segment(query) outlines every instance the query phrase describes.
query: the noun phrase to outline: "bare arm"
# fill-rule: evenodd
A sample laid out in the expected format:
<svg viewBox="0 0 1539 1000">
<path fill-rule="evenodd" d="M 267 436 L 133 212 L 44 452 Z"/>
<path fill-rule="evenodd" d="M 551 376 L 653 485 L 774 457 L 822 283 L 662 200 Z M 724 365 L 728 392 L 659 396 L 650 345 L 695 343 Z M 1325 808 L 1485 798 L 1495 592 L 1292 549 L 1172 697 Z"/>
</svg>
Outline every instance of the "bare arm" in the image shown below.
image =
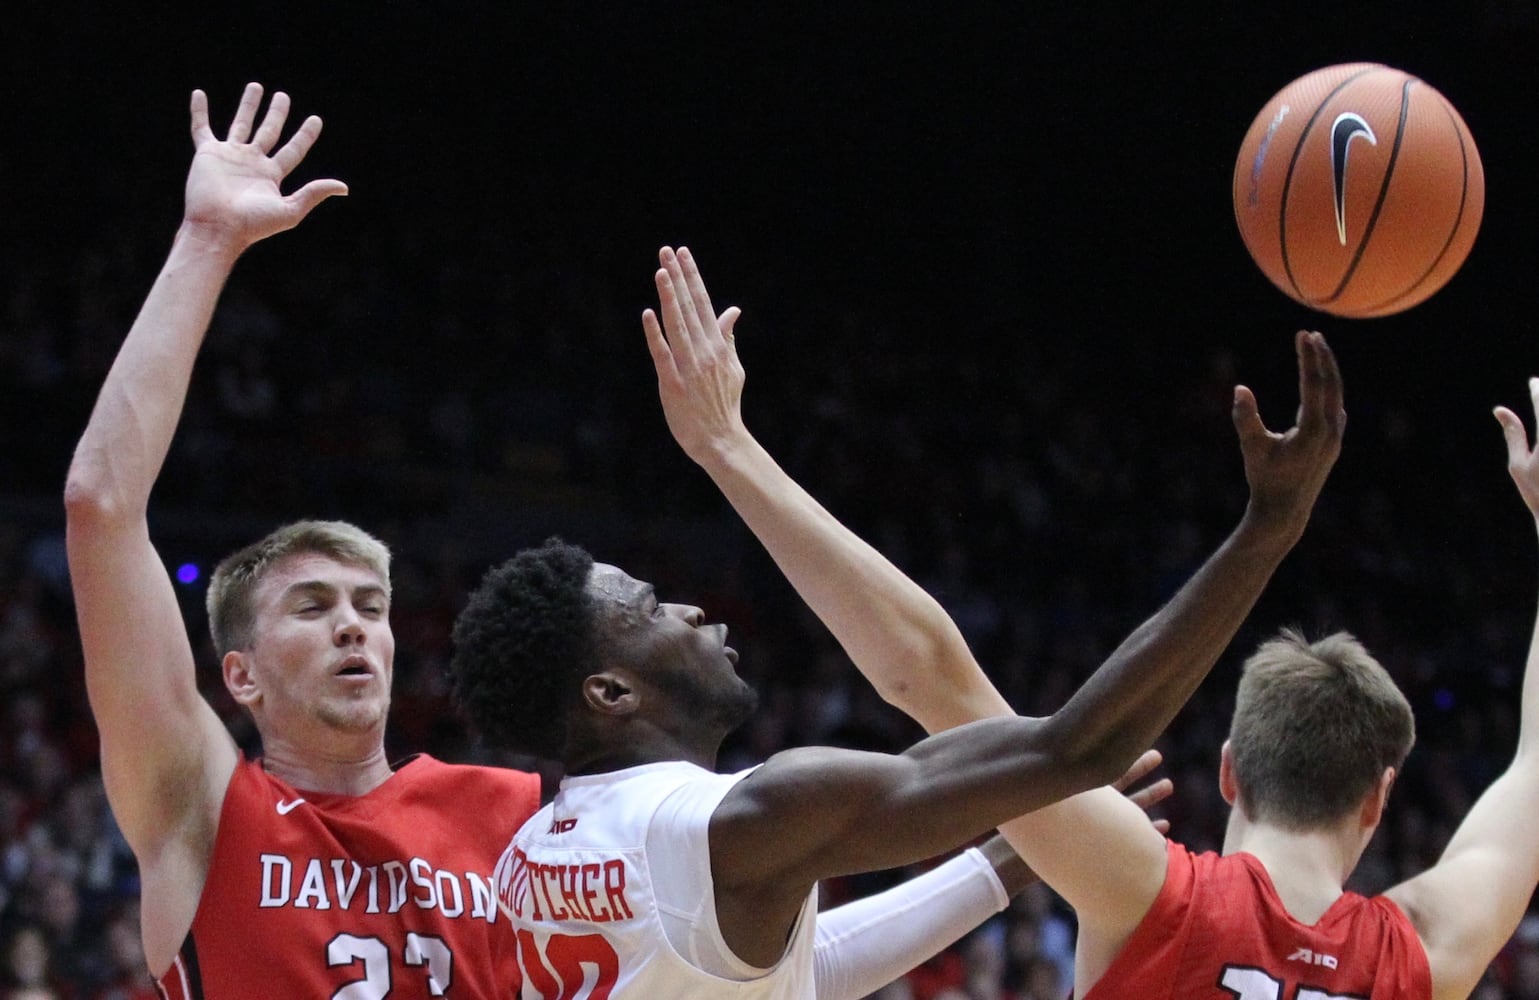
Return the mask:
<svg viewBox="0 0 1539 1000">
<path fill-rule="evenodd" d="M 1125 920 L 1129 932 L 1157 893 L 1163 878 L 1163 840 L 1137 809 L 1108 788 L 1099 790 L 1164 730 L 1228 641 L 1201 632 L 1190 639 L 1199 651 L 1160 662 L 1140 645 L 1166 638 L 1170 617 L 1204 619 L 1218 609 L 1242 617 L 1250 602 L 1219 583 L 1280 559 L 1271 537 L 1248 538 L 1238 530 L 1177 597 L 1092 675 L 1059 712 L 1041 721 L 1002 715 L 956 727 L 923 741 L 899 759 L 824 750 L 792 751 L 774 758 L 729 793 L 713 819 L 710 839 L 723 934 L 732 926 L 723 891 L 736 892 L 743 912 L 771 927 L 775 903 L 760 894 L 786 892 L 783 907 L 820 877 L 902 864 L 941 852 L 997 824 L 1028 864 L 1072 902 L 1090 911 L 1081 918 L 1099 927 Z M 1026 815 L 1074 795 L 1063 813 Z M 1211 658 L 1201 656 L 1202 643 L 1219 643 Z"/>
<path fill-rule="evenodd" d="M 883 695 L 934 732 L 979 718 L 1011 714 L 1009 708 L 979 669 L 954 625 L 935 601 L 830 515 L 785 474 L 746 432 L 739 409 L 744 377 L 731 334 L 737 311 L 729 309 L 718 321 L 690 255 L 663 250 L 657 280 L 664 322 L 649 311 L 644 319 L 669 426 L 685 451 L 705 468 L 796 587 Z M 1297 337 L 1301 400 L 1298 426 L 1281 435 L 1265 430 L 1249 389 L 1236 388 L 1234 417 L 1253 494 L 1244 520 L 1223 547 L 1162 611 L 1129 637 L 1109 661 L 1158 673 L 1184 661 L 1206 672 L 1225 648 L 1281 559 L 1299 536 L 1338 451 L 1345 420 L 1339 374 L 1329 348 L 1316 333 Z M 1002 828 L 1013 844 L 1057 888 L 1102 922 L 1131 930 L 1157 892 L 1164 872 L 1163 842 L 1120 796 L 1098 789 L 1041 813 L 1029 828 L 1020 820 Z M 1044 845 L 1050 833 L 1063 850 Z M 1108 856 L 1121 859 L 1115 868 L 1104 863 Z"/>
<path fill-rule="evenodd" d="M 1467 997 L 1523 916 L 1539 881 L 1539 843 L 1527 833 L 1539 808 L 1539 623 L 1537 619 L 1521 690 L 1520 727 L 1517 750 L 1509 768 L 1485 790 L 1461 824 L 1435 866 L 1385 893 L 1407 913 L 1427 949 L 1435 999 Z M 1506 437 L 1509 472 L 1539 528 L 1539 450 L 1530 447 L 1521 418 L 1504 406 L 1495 410 Z M 1539 414 L 1539 379 L 1529 379 L 1529 391 Z"/>
<path fill-rule="evenodd" d="M 773 759 L 729 792 L 711 821 L 712 862 L 722 929 L 736 950 L 735 931 L 778 943 L 793 916 L 797 895 L 820 877 L 895 865 L 932 855 L 998 824 L 1114 779 L 1166 727 L 1215 659 L 1166 651 L 1164 661 L 1142 650 L 1142 645 L 1174 646 L 1159 615 L 1124 645 L 1137 653 L 1109 658 L 1058 712 L 1044 720 L 999 717 L 969 723 L 925 740 L 900 757 L 822 750 L 790 751 Z M 1217 590 L 1216 581 L 1249 565 L 1273 565 L 1285 550 L 1272 532 L 1248 537 L 1242 527 L 1163 613 L 1207 619 L 1192 610 L 1207 601 L 1227 610 L 1249 606 L 1242 596 Z M 1035 852 L 1026 844 L 1015 846 L 1046 877 Z M 758 961 L 773 951 L 738 951 L 747 961 Z M 734 924 L 733 912 L 754 921 L 750 929 Z M 1189 641 L 1201 645 L 1217 638 L 1201 632 Z M 1160 839 L 1145 824 L 1140 832 L 1146 842 Z"/>
<path fill-rule="evenodd" d="M 819 1000 L 857 1000 L 895 980 L 954 943 L 1007 905 L 1009 899 L 1040 879 L 997 833 L 979 846 L 891 889 L 818 914 L 814 967 Z M 1145 812 L 1172 795 L 1173 787 L 1169 779 L 1154 780 L 1130 792 L 1126 789 L 1148 777 L 1161 761 L 1159 751 L 1149 750 L 1111 787 L 1126 794 L 1129 802 Z M 1166 820 L 1152 820 L 1152 830 L 1168 830 Z"/>
<path fill-rule="evenodd" d="M 146 516 L 149 495 L 172 442 L 198 350 L 218 297 L 238 255 L 254 241 L 297 224 L 323 198 L 346 191 L 339 181 L 317 181 L 284 198 L 277 185 L 299 163 L 321 129 L 314 117 L 274 154 L 289 102 L 279 93 L 249 142 L 262 91 L 253 83 L 245 92 L 225 142 L 213 137 L 203 92 L 192 94 L 191 125 L 196 151 L 187 182 L 184 219 L 170 254 L 111 368 L 71 464 L 65 491 L 69 564 L 84 652 L 88 694 L 101 736 L 103 774 L 113 811 L 145 874 L 145 939 L 153 969 L 180 944 L 150 946 L 155 929 L 166 922 L 167 894 L 197 898 L 225 785 L 236 761 L 236 748 L 216 715 L 198 694 L 192 651 L 169 577 L 149 538 Z"/>
<path fill-rule="evenodd" d="M 732 337 L 739 310 L 727 309 L 716 324 L 711 301 L 689 250 L 662 249 L 656 280 L 667 337 L 655 312 L 647 310 L 642 319 L 658 375 L 660 393 L 668 425 L 683 450 L 707 472 L 801 596 L 885 699 L 901 707 L 910 700 L 924 700 L 946 720 L 933 731 L 1009 710 L 988 685 L 968 684 L 978 668 L 958 628 L 937 601 L 839 521 L 780 468 L 745 428 L 740 406 L 745 376 Z M 915 683 L 949 691 L 945 698 L 910 699 Z M 913 670 L 890 669 L 893 664 L 916 664 Z"/>
</svg>

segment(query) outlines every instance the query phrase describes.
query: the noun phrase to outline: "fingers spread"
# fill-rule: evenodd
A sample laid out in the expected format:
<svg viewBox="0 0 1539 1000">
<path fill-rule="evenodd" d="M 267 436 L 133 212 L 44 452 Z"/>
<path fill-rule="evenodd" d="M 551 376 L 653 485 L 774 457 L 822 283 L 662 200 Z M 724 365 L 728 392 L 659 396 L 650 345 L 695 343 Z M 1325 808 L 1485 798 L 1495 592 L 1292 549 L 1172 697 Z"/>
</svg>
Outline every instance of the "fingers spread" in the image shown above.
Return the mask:
<svg viewBox="0 0 1539 1000">
<path fill-rule="evenodd" d="M 1148 786 L 1128 795 L 1129 800 L 1142 809 L 1147 810 L 1170 797 L 1174 791 L 1173 783 L 1169 778 L 1164 778 Z"/>
<path fill-rule="evenodd" d="M 1502 428 L 1508 452 L 1509 464 L 1517 463 L 1526 459 L 1529 453 L 1528 436 L 1521 419 L 1512 410 L 1499 405 L 1493 412 Z"/>
<path fill-rule="evenodd" d="M 333 196 L 345 196 L 348 192 L 346 185 L 340 181 L 332 179 L 323 179 L 310 182 L 286 197 L 284 200 L 298 209 L 298 218 L 302 219 L 321 202 Z"/>
<path fill-rule="evenodd" d="M 306 118 L 294 135 L 272 155 L 273 161 L 279 168 L 283 176 L 287 176 L 305 157 L 321 133 L 323 125 L 322 120 L 317 116 L 312 115 Z"/>
<path fill-rule="evenodd" d="M 207 97 L 201 89 L 196 89 L 191 93 L 190 110 L 190 128 L 192 138 L 196 146 L 208 141 L 214 141 L 214 136 L 210 126 Z"/>
<path fill-rule="evenodd" d="M 246 142 L 250 134 L 257 110 L 260 104 L 263 91 L 259 83 L 248 83 L 244 91 L 227 135 L 227 141 L 238 143 Z"/>
<path fill-rule="evenodd" d="M 1269 433 L 1261 420 L 1256 400 L 1251 390 L 1242 384 L 1235 387 L 1232 414 L 1232 420 L 1242 442 L 1259 435 L 1263 436 Z"/>
<path fill-rule="evenodd" d="M 717 319 L 717 324 L 723 336 L 730 341 L 734 336 L 735 325 L 741 314 L 739 307 L 733 306 L 724 311 Z"/>
<path fill-rule="evenodd" d="M 1147 776 L 1151 772 L 1162 762 L 1162 755 L 1157 749 L 1145 750 L 1122 777 L 1112 784 L 1117 791 L 1124 791 L 1133 784 Z"/>
<path fill-rule="evenodd" d="M 273 94 L 267 112 L 252 142 L 265 152 L 271 152 L 276 144 L 289 113 L 290 101 L 286 93 L 280 91 Z"/>
</svg>

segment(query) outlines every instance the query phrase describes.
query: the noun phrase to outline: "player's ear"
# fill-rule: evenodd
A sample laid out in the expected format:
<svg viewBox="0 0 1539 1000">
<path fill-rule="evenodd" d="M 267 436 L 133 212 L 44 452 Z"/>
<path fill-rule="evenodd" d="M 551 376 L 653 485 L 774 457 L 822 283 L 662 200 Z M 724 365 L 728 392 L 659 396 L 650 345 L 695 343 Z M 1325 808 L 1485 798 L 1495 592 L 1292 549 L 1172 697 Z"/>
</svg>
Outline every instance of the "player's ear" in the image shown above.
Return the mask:
<svg viewBox="0 0 1539 1000">
<path fill-rule="evenodd" d="M 244 652 L 239 650 L 232 650 L 225 654 L 221 662 L 222 674 L 227 689 L 236 702 L 249 708 L 259 700 L 261 692 L 250 662 Z"/>
<path fill-rule="evenodd" d="M 607 670 L 587 676 L 582 683 L 582 698 L 586 707 L 603 715 L 620 716 L 634 713 L 640 707 L 640 696 L 630 677 L 624 671 Z"/>
<path fill-rule="evenodd" d="M 1360 812 L 1360 823 L 1363 828 L 1370 830 L 1376 828 L 1382 819 L 1389 795 L 1397 775 L 1396 768 L 1387 767 L 1363 801 Z"/>
<path fill-rule="evenodd" d="M 1239 791 L 1234 769 L 1233 756 L 1230 742 L 1226 739 L 1221 748 L 1221 755 L 1219 776 L 1220 792 L 1227 804 L 1234 808 L 1239 798 Z"/>
</svg>

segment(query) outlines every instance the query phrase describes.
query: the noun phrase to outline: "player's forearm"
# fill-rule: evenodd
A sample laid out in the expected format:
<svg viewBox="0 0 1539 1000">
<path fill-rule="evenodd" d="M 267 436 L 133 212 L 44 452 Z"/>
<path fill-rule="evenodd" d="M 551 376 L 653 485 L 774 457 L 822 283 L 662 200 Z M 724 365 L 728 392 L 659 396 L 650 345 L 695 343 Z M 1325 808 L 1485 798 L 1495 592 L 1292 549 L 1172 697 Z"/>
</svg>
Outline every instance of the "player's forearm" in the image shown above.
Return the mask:
<svg viewBox="0 0 1539 1000">
<path fill-rule="evenodd" d="M 1121 776 L 1101 747 L 1083 744 L 1060 721 L 1010 716 L 978 720 L 924 739 L 895 758 L 827 750 L 798 757 L 800 772 L 792 773 L 780 763 L 787 758 L 774 758 L 741 787 L 761 805 L 750 814 L 759 825 L 743 838 L 777 874 L 788 871 L 793 882 L 909 864 L 952 849 L 1012 819 Z M 764 847 L 766 833 L 789 823 L 795 825 L 800 836 L 776 841 L 781 857 Z"/>
<path fill-rule="evenodd" d="M 977 666 L 955 624 L 938 602 L 865 541 L 850 531 L 790 477 L 746 431 L 718 449 L 702 465 L 805 602 L 829 628 L 864 675 L 883 697 L 934 731 L 987 714 L 1009 711 Z M 968 698 L 999 703 L 963 715 L 952 707 Z"/>
<path fill-rule="evenodd" d="M 141 517 L 152 487 L 167 454 L 182 409 L 195 359 L 221 290 L 239 252 L 184 226 L 178 233 L 168 259 L 131 328 L 106 379 L 71 466 L 66 491 L 67 506 L 74 517 L 87 510 L 99 516 L 131 518 Z"/>
<path fill-rule="evenodd" d="M 1297 536 L 1289 527 L 1247 513 L 1237 528 L 1181 589 L 1155 615 L 1137 628 L 1058 713 L 1076 740 L 1101 747 L 1099 752 L 1111 754 L 1124 769 L 1163 732 L 1227 647 Z M 1081 744 L 1076 752 L 1093 752 Z"/>
</svg>

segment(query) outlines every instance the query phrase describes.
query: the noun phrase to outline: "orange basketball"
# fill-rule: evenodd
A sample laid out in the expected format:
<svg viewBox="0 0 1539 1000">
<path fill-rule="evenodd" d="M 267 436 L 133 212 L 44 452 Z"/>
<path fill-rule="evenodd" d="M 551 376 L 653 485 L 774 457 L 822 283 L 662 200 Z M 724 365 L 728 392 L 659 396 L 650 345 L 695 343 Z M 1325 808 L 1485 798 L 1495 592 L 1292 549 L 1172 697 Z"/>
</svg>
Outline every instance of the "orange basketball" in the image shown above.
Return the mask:
<svg viewBox="0 0 1539 1000">
<path fill-rule="evenodd" d="M 1474 242 L 1484 207 L 1484 174 L 1477 150 L 1463 118 L 1439 92 L 1413 76 L 1379 64 L 1357 63 L 1327 67 L 1298 78 L 1274 96 L 1255 119 L 1240 149 L 1233 180 L 1234 209 L 1241 235 L 1253 259 L 1280 290 L 1309 307 L 1343 317 L 1378 317 L 1411 308 L 1441 288 L 1464 262 Z"/>
</svg>

